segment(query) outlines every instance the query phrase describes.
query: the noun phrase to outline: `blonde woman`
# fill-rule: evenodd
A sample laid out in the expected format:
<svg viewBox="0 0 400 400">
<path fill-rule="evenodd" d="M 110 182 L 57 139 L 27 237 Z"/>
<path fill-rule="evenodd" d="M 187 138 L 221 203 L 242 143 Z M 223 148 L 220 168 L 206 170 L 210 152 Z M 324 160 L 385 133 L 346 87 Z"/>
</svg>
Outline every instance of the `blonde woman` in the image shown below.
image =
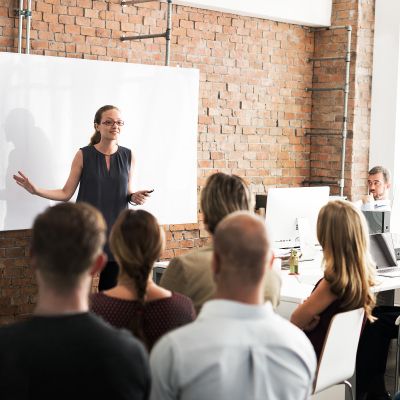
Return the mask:
<svg viewBox="0 0 400 400">
<path fill-rule="evenodd" d="M 365 315 L 368 320 L 373 320 L 372 312 L 375 302 L 371 288 L 374 284 L 374 264 L 368 250 L 369 243 L 368 230 L 365 219 L 361 212 L 348 201 L 337 200 L 329 202 L 320 211 L 317 224 L 317 236 L 323 250 L 324 276 L 317 284 L 311 295 L 303 304 L 299 305 L 292 315 L 291 322 L 303 329 L 313 345 L 318 359 L 320 357 L 325 337 L 332 317 L 337 313 L 363 307 L 365 311 Z"/>
</svg>

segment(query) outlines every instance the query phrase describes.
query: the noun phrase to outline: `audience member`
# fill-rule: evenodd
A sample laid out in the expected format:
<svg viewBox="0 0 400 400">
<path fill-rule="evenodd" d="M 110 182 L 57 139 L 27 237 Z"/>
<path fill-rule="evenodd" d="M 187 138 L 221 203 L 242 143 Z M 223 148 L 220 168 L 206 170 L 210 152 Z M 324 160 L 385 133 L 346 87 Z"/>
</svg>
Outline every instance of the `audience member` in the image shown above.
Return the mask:
<svg viewBox="0 0 400 400">
<path fill-rule="evenodd" d="M 191 298 L 198 314 L 204 302 L 212 298 L 215 292 L 215 284 L 212 277 L 211 264 L 213 245 L 208 245 L 171 260 L 161 279 L 160 285 L 164 288 L 182 293 Z M 212 236 L 219 222 L 230 213 L 241 210 L 250 210 L 251 204 L 249 191 L 244 181 L 239 176 L 216 173 L 209 177 L 201 195 L 201 208 L 204 215 L 204 222 L 208 231 Z M 271 301 L 274 307 L 278 304 L 281 284 L 280 277 L 272 270 L 268 268 L 265 290 L 265 299 Z"/>
<path fill-rule="evenodd" d="M 368 175 L 368 195 L 363 196 L 361 210 L 366 211 L 390 211 L 391 207 L 389 197 L 388 199 L 389 190 L 391 186 L 391 179 L 389 170 L 382 166 L 375 166 L 369 170 Z"/>
<path fill-rule="evenodd" d="M 328 203 L 320 210 L 317 223 L 317 234 L 318 240 L 322 247 L 325 271 L 324 276 L 316 285 L 310 297 L 294 311 L 291 317 L 291 321 L 306 332 L 314 347 L 317 357 L 320 357 L 327 331 L 332 317 L 337 313 L 363 307 L 367 318 L 371 320 L 371 313 L 375 302 L 371 287 L 374 283 L 374 265 L 368 250 L 368 231 L 365 219 L 361 212 L 349 201 L 337 200 Z M 355 336 L 361 333 L 354 332 Z"/>
<path fill-rule="evenodd" d="M 242 211 L 231 214 L 218 224 L 214 236 L 214 248 L 212 266 L 216 287 L 214 299 L 205 303 L 196 321 L 164 336 L 156 345 L 151 355 L 152 383 L 151 400 L 181 399 L 199 400 L 210 399 L 227 400 L 260 399 L 308 399 L 312 386 L 316 365 L 316 357 L 310 342 L 300 330 L 275 313 L 270 302 L 264 303 L 264 285 L 265 273 L 271 263 L 271 254 L 264 222 L 249 212 Z"/>
<path fill-rule="evenodd" d="M 168 331 L 192 321 L 195 317 L 194 307 L 190 299 L 183 295 L 169 291 L 156 285 L 152 278 L 152 268 L 155 261 L 159 258 L 164 246 L 164 236 L 155 217 L 144 210 L 124 210 L 117 219 L 112 229 L 110 237 L 110 246 L 120 270 L 116 287 L 91 295 L 91 310 L 116 327 L 124 327 L 129 329 L 144 342 L 150 351 L 157 339 Z"/>
<path fill-rule="evenodd" d="M 102 251 L 105 240 L 106 226 L 103 218 L 97 210 L 88 204 L 63 203 L 48 209 L 37 217 L 34 223 L 31 251 L 31 260 L 37 279 L 39 291 L 37 306 L 32 317 L 24 321 L 0 327 L 0 396 L 2 400 L 11 399 L 83 399 L 98 398 L 121 399 L 147 399 L 150 389 L 150 376 L 146 352 L 142 344 L 128 332 L 113 328 L 96 316 L 88 312 L 88 298 L 93 276 L 103 268 L 107 258 Z"/>
</svg>

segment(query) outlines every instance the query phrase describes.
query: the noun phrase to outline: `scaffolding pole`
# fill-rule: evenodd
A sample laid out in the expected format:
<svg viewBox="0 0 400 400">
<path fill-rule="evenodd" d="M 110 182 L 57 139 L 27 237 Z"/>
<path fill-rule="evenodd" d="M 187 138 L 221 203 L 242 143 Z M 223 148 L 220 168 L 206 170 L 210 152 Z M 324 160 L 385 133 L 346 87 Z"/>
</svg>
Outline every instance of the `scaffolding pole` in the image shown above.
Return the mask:
<svg viewBox="0 0 400 400">
<path fill-rule="evenodd" d="M 351 46 L 351 42 L 352 26 L 331 26 L 333 27 L 321 28 L 311 28 L 310 30 L 313 32 L 328 30 L 332 30 L 343 29 L 347 31 L 347 42 L 346 53 L 344 57 L 331 57 L 309 58 L 306 60 L 309 62 L 313 62 L 317 61 L 322 62 L 336 61 L 341 60 L 345 61 L 345 81 L 343 87 L 325 88 L 307 88 L 304 90 L 311 92 L 336 91 L 344 91 L 343 110 L 343 121 L 341 133 L 342 142 L 341 155 L 341 161 L 340 178 L 337 182 L 317 180 L 312 180 L 304 181 L 304 183 L 313 184 L 337 184 L 340 189 L 340 196 L 343 196 L 344 192 L 345 174 L 346 141 L 348 134 L 348 104 L 350 81 Z M 316 136 L 316 135 L 310 133 L 310 136 Z M 327 133 L 323 134 L 327 136 Z"/>
<path fill-rule="evenodd" d="M 139 35 L 131 36 L 121 36 L 120 41 L 137 40 L 155 38 L 159 38 L 164 37 L 166 40 L 165 65 L 169 67 L 170 61 L 170 44 L 172 28 L 172 0 L 167 0 L 167 27 L 165 32 L 158 34 Z M 138 3 L 143 3 L 155 1 L 156 0 L 121 0 L 121 6 L 140 4 Z"/>
</svg>

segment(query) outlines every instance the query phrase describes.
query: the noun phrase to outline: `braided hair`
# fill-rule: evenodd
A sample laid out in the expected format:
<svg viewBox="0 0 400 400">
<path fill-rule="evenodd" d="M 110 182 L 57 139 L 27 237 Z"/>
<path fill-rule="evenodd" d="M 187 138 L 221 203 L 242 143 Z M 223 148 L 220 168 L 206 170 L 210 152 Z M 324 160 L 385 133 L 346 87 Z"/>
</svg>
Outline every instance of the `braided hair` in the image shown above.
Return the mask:
<svg viewBox="0 0 400 400">
<path fill-rule="evenodd" d="M 162 251 L 164 242 L 160 227 L 155 217 L 147 211 L 125 209 L 118 217 L 112 229 L 110 237 L 110 248 L 120 267 L 121 273 L 125 274 L 130 280 L 137 294 L 137 299 L 140 304 L 140 308 L 136 315 L 131 319 L 130 328 L 134 335 L 143 341 L 147 346 L 147 341 L 144 334 L 143 327 L 143 310 L 147 288 L 148 279 L 154 263 L 159 257 Z"/>
</svg>

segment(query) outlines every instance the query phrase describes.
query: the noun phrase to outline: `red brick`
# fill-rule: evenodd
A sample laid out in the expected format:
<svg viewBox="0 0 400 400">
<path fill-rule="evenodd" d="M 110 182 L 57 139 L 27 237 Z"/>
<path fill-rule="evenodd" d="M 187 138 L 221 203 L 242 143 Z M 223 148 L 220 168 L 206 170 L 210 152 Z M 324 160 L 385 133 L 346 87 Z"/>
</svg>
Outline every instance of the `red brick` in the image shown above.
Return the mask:
<svg viewBox="0 0 400 400">
<path fill-rule="evenodd" d="M 338 63 L 315 63 L 314 74 L 311 65 L 304 60 L 315 54 L 323 55 L 344 51 L 346 39 L 343 31 L 311 33 L 299 26 L 199 9 L 174 5 L 171 64 L 200 69 L 200 86 L 198 132 L 198 186 L 203 187 L 207 177 L 218 170 L 244 176 L 253 187 L 265 191 L 268 186 L 300 186 L 304 179 L 315 176 L 337 177 L 339 168 L 340 140 L 304 137 L 306 129 L 320 127 L 340 129 L 343 97 L 337 94 L 306 93 L 304 89 L 313 85 L 339 84 L 343 77 L 343 67 Z M 165 5 L 156 2 L 122 8 L 118 0 L 107 2 L 100 0 L 47 0 L 35 2 L 32 23 L 32 54 L 38 54 L 163 65 L 165 47 L 163 39 L 123 43 L 118 40 L 124 32 L 144 33 L 161 31 L 165 25 Z M 373 35 L 373 2 L 335 1 L 333 3 L 332 24 L 350 23 L 354 26 L 353 49 L 357 54 L 357 66 L 353 60 L 351 89 L 349 105 L 349 127 L 354 130 L 354 138 L 348 142 L 346 166 L 346 191 L 355 195 L 365 189 L 365 178 L 368 166 L 368 146 Z M 27 258 L 29 231 L 0 232 L 0 273 L 5 272 L 9 277 L 0 279 L 0 291 L 6 285 L 22 288 L 12 299 L 15 305 L 0 302 L 0 321 L 10 321 L 29 314 L 36 299 L 34 280 Z M 199 213 L 199 224 L 167 225 L 167 249 L 161 257 L 168 259 L 208 242 L 209 235 L 204 228 L 203 216 Z M 0 51 L 15 51 L 17 30 L 12 7 L 0 7 Z M 9 257 L 14 251 L 21 252 L 21 256 Z"/>
</svg>

